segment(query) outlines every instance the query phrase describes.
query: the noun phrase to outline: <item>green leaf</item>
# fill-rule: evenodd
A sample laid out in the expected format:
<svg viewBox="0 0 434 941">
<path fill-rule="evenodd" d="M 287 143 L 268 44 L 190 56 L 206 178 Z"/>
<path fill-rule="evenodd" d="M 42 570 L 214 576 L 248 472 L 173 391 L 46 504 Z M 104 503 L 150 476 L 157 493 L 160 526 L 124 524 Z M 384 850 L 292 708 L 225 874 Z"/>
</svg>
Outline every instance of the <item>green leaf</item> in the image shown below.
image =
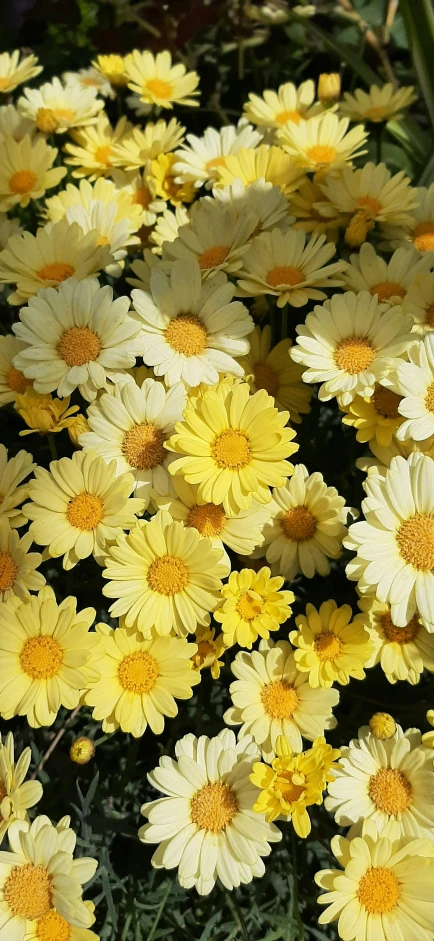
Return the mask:
<svg viewBox="0 0 434 941">
<path fill-rule="evenodd" d="M 434 44 L 434 12 L 431 5 L 431 0 L 400 0 L 400 9 L 404 19 L 413 62 L 431 122 L 434 129 L 434 72 L 432 66 L 432 60 Z"/>
</svg>

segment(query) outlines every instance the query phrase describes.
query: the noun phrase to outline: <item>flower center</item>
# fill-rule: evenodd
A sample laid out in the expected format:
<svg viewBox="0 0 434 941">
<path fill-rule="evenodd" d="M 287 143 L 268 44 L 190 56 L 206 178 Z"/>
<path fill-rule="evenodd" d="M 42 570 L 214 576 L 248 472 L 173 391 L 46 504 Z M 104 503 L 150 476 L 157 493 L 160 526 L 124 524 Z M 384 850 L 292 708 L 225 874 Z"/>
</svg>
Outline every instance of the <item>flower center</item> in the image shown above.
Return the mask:
<svg viewBox="0 0 434 941">
<path fill-rule="evenodd" d="M 316 652 L 320 661 L 333 661 L 340 655 L 342 648 L 342 643 L 338 637 L 331 632 L 324 632 L 317 636 L 314 644 Z"/>
<path fill-rule="evenodd" d="M 11 366 L 7 374 L 7 383 L 12 392 L 13 391 L 22 394 L 25 392 L 27 387 L 32 385 L 32 380 L 26 378 L 23 373 L 14 367 Z"/>
<path fill-rule="evenodd" d="M 381 211 L 382 205 L 380 201 L 375 198 L 367 196 L 361 196 L 356 199 L 357 205 L 363 209 L 367 210 L 375 216 Z"/>
<path fill-rule="evenodd" d="M 189 573 L 187 567 L 182 559 L 178 557 L 167 554 L 163 556 L 155 559 L 150 566 L 147 575 L 147 580 L 150 587 L 153 591 L 166 596 L 170 596 L 182 592 L 188 583 Z"/>
<path fill-rule="evenodd" d="M 253 368 L 255 386 L 257 390 L 263 389 L 271 396 L 276 397 L 280 385 L 278 376 L 274 370 L 266 363 L 256 363 Z"/>
<path fill-rule="evenodd" d="M 8 89 L 12 80 L 8 77 L 6 77 L 2 76 L 1 78 L 0 76 L 0 89 Z"/>
<path fill-rule="evenodd" d="M 22 170 L 14 173 L 9 182 L 9 187 L 12 192 L 17 194 L 22 193 L 22 194 L 30 192 L 34 187 L 37 181 L 37 177 L 36 174 L 28 170 Z"/>
<path fill-rule="evenodd" d="M 147 209 L 151 200 L 151 195 L 148 189 L 144 188 L 140 188 L 135 191 L 132 201 L 133 205 L 134 204 L 140 205 L 143 209 Z"/>
<path fill-rule="evenodd" d="M 226 515 L 221 505 L 216 505 L 212 503 L 208 503 L 201 506 L 196 505 L 191 508 L 187 518 L 186 525 L 197 529 L 202 535 L 211 538 L 220 534 L 224 527 L 226 520 Z"/>
<path fill-rule="evenodd" d="M 266 276 L 266 282 L 273 287 L 284 285 L 285 286 L 296 286 L 304 281 L 304 272 L 299 268 L 291 266 L 278 266 L 269 271 Z"/>
<path fill-rule="evenodd" d="M 147 80 L 145 91 L 147 90 L 154 96 L 161 99 L 170 99 L 173 93 L 173 87 L 172 83 L 156 78 Z"/>
<path fill-rule="evenodd" d="M 311 539 L 314 535 L 316 530 L 317 522 L 311 512 L 304 505 L 290 508 L 281 519 L 282 530 L 287 538 L 296 542 L 302 542 Z"/>
<path fill-rule="evenodd" d="M 211 643 L 205 639 L 201 641 L 197 642 L 197 652 L 195 656 L 199 658 L 201 665 L 203 664 L 209 655 L 214 654 L 214 649 Z"/>
<path fill-rule="evenodd" d="M 31 921 L 39 918 L 46 914 L 52 907 L 50 878 L 44 866 L 30 863 L 21 866 L 14 866 L 3 887 L 3 897 L 15 917 L 23 918 Z"/>
<path fill-rule="evenodd" d="M 119 665 L 118 672 L 118 678 L 121 686 L 125 689 L 138 694 L 148 693 L 155 685 L 159 676 L 159 670 L 157 662 L 150 654 L 144 651 L 137 651 L 125 657 Z"/>
<path fill-rule="evenodd" d="M 306 152 L 309 159 L 314 163 L 320 166 L 329 165 L 337 156 L 337 152 L 335 148 L 325 145 L 315 145 L 308 148 Z"/>
<path fill-rule="evenodd" d="M 254 595 L 248 591 L 242 593 L 237 603 L 236 608 L 237 612 L 243 620 L 252 621 L 260 615 L 265 601 L 261 598 L 254 597 Z"/>
<path fill-rule="evenodd" d="M 370 778 L 368 790 L 369 796 L 377 810 L 389 815 L 396 815 L 408 809 L 412 802 L 412 788 L 406 776 L 398 770 L 390 768 L 381 768 L 375 775 Z"/>
<path fill-rule="evenodd" d="M 55 116 L 59 119 L 64 120 L 71 121 L 75 119 L 75 112 L 70 109 L 62 108 L 56 108 L 53 112 Z"/>
<path fill-rule="evenodd" d="M 233 790 L 228 786 L 220 782 L 206 784 L 195 794 L 190 803 L 190 815 L 192 820 L 200 830 L 205 830 L 214 833 L 219 833 L 225 829 L 238 811 L 238 804 Z"/>
<path fill-rule="evenodd" d="M 89 362 L 97 359 L 101 351 L 101 342 L 97 334 L 87 327 L 72 327 L 63 333 L 57 345 L 57 351 L 61 357 L 69 367 L 80 366 Z"/>
<path fill-rule="evenodd" d="M 83 531 L 90 531 L 96 528 L 103 518 L 104 514 L 104 505 L 102 499 L 98 496 L 85 491 L 72 499 L 69 504 L 66 513 L 67 518 L 71 526 Z"/>
<path fill-rule="evenodd" d="M 406 289 L 397 283 L 395 282 L 389 282 L 381 282 L 370 288 L 370 292 L 373 297 L 376 293 L 380 301 L 387 301 L 392 297 L 396 296 L 403 298 L 406 293 Z"/>
<path fill-rule="evenodd" d="M 39 130 L 47 134 L 51 133 L 57 130 L 58 126 L 58 122 L 55 114 L 53 110 L 42 107 L 38 109 L 36 117 L 36 124 Z"/>
<path fill-rule="evenodd" d="M 427 308 L 425 316 L 425 321 L 426 325 L 433 329 L 434 329 L 434 303 Z"/>
<path fill-rule="evenodd" d="M 376 122 L 380 122 L 385 120 L 385 109 L 381 106 L 375 106 L 368 109 L 365 113 L 365 118 L 371 121 Z"/>
<path fill-rule="evenodd" d="M 427 388 L 427 393 L 425 399 L 425 405 L 428 411 L 434 412 L 434 383 L 431 383 Z"/>
<path fill-rule="evenodd" d="M 10 554 L 6 551 L 0 551 L 0 592 L 3 592 L 9 589 L 11 589 L 16 579 L 18 572 L 18 567 Z"/>
<path fill-rule="evenodd" d="M 413 234 L 413 243 L 419 252 L 434 251 L 434 221 L 421 223 L 415 227 Z"/>
<path fill-rule="evenodd" d="M 51 281 L 62 282 L 73 276 L 75 270 L 70 264 L 59 262 L 54 262 L 41 268 L 36 274 L 39 279 L 45 281 Z"/>
<path fill-rule="evenodd" d="M 161 464 L 167 455 L 163 445 L 166 438 L 164 434 L 154 423 L 145 423 L 133 426 L 130 430 L 125 433 L 122 445 L 122 453 L 130 466 L 140 469 L 151 469 Z"/>
<path fill-rule="evenodd" d="M 56 675 L 63 661 L 63 652 L 58 642 L 52 636 L 46 635 L 36 637 L 31 637 L 27 639 L 22 649 L 20 656 L 20 661 L 23 671 L 34 679 L 47 679 Z"/>
<path fill-rule="evenodd" d="M 407 625 L 403 627 L 398 627 L 393 624 L 389 613 L 386 613 L 381 616 L 380 621 L 381 628 L 386 638 L 390 642 L 397 643 L 403 645 L 411 642 L 418 633 L 420 629 L 420 624 L 417 615 L 414 615 Z"/>
<path fill-rule="evenodd" d="M 109 166 L 111 161 L 110 159 L 113 153 L 111 148 L 107 145 L 104 145 L 96 149 L 94 156 L 95 161 L 105 166 Z"/>
<path fill-rule="evenodd" d="M 201 270 L 204 270 L 215 267 L 222 264 L 226 259 L 229 251 L 229 247 L 225 245 L 216 245 L 207 249 L 198 256 L 198 262 Z"/>
<path fill-rule="evenodd" d="M 361 878 L 357 894 L 358 900 L 368 913 L 377 915 L 386 914 L 395 908 L 400 894 L 399 883 L 395 875 L 390 869 L 382 867 L 372 867 Z"/>
<path fill-rule="evenodd" d="M 169 322 L 164 332 L 165 338 L 168 344 L 177 352 L 187 357 L 200 355 L 207 348 L 207 331 L 202 321 L 196 316 L 192 314 L 179 314 Z"/>
<path fill-rule="evenodd" d="M 217 167 L 226 167 L 226 158 L 220 155 L 209 160 L 206 164 L 206 169 L 211 169 Z"/>
<path fill-rule="evenodd" d="M 250 460 L 251 452 L 248 438 L 244 433 L 237 429 L 229 429 L 218 434 L 215 438 L 211 448 L 212 455 L 219 468 L 228 468 L 232 470 L 237 470 L 246 467 Z"/>
<path fill-rule="evenodd" d="M 277 780 L 276 785 L 280 792 L 281 797 L 285 802 L 289 804 L 297 801 L 305 791 L 305 786 L 302 784 L 294 783 L 293 779 L 296 775 L 288 770 L 280 772 Z M 298 772 L 296 777 L 299 777 Z"/>
<path fill-rule="evenodd" d="M 396 534 L 397 544 L 402 558 L 409 564 L 418 570 L 428 571 L 434 568 L 434 516 L 422 514 L 417 514 L 404 522 L 399 527 Z"/>
<path fill-rule="evenodd" d="M 403 397 L 381 385 L 377 385 L 371 401 L 377 413 L 383 417 L 390 419 L 399 417 L 398 406 Z"/>
<path fill-rule="evenodd" d="M 264 686 L 261 693 L 261 698 L 266 714 L 274 718 L 282 720 L 290 718 L 296 710 L 298 706 L 298 697 L 296 689 L 284 680 L 277 680 L 269 683 Z"/>
<path fill-rule="evenodd" d="M 333 356 L 336 366 L 350 375 L 356 375 L 366 370 L 375 358 L 375 351 L 371 343 L 367 338 L 353 336 L 344 339 L 340 341 L 335 350 Z"/>
<path fill-rule="evenodd" d="M 278 123 L 283 124 L 290 120 L 298 125 L 302 117 L 302 115 L 296 110 L 285 110 L 275 115 L 275 119 Z"/>
<path fill-rule="evenodd" d="M 69 924 L 55 910 L 51 910 L 44 915 L 38 921 L 36 929 L 36 938 L 40 941 L 69 941 L 71 934 L 71 929 Z"/>
</svg>

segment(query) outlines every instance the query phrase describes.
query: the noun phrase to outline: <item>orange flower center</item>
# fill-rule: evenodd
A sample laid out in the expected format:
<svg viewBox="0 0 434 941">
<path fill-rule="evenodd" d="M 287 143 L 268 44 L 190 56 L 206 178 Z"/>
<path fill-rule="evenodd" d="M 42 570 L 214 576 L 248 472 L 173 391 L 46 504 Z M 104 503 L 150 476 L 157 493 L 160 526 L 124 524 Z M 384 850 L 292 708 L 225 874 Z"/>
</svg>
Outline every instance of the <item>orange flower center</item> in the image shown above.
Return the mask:
<svg viewBox="0 0 434 941">
<path fill-rule="evenodd" d="M 254 382 L 257 390 L 263 389 L 271 396 L 276 397 L 280 386 L 279 378 L 276 372 L 268 364 L 258 362 L 253 366 Z"/>
<path fill-rule="evenodd" d="M 102 521 L 104 514 L 104 505 L 102 500 L 99 496 L 87 492 L 83 492 L 72 499 L 68 506 L 66 514 L 68 520 L 71 526 L 82 531 L 90 531 L 96 528 L 98 524 Z"/>
<path fill-rule="evenodd" d="M 314 647 L 320 661 L 333 661 L 341 654 L 342 648 L 342 643 L 339 638 L 333 632 L 324 632 L 316 637 Z"/>
<path fill-rule="evenodd" d="M 382 211 L 382 205 L 380 201 L 374 197 L 366 196 L 361 196 L 356 199 L 357 205 L 361 207 L 362 209 L 367 210 L 375 216 Z"/>
<path fill-rule="evenodd" d="M 206 164 L 206 169 L 212 169 L 218 167 L 226 167 L 226 158 L 223 156 L 218 156 L 209 160 Z"/>
<path fill-rule="evenodd" d="M 200 355 L 207 348 L 207 331 L 202 321 L 196 315 L 186 313 L 178 315 L 171 320 L 164 331 L 164 335 L 167 342 L 176 352 L 188 357 Z"/>
<path fill-rule="evenodd" d="M 20 170 L 13 174 L 9 181 L 9 187 L 12 192 L 18 194 L 24 194 L 32 191 L 37 181 L 37 177 L 36 174 L 28 170 Z"/>
<path fill-rule="evenodd" d="M 145 92 L 148 91 L 155 97 L 161 99 L 170 99 L 173 93 L 173 87 L 172 83 L 156 78 L 147 80 L 145 88 Z"/>
<path fill-rule="evenodd" d="M 422 514 L 417 514 L 400 524 L 396 534 L 396 539 L 400 554 L 407 564 L 411 565 L 419 571 L 431 571 L 434 567 L 434 516 Z"/>
<path fill-rule="evenodd" d="M 380 301 L 387 301 L 392 297 L 396 296 L 403 298 L 406 293 L 406 289 L 396 282 L 389 282 L 381 282 L 370 288 L 370 292 L 373 297 L 376 293 Z"/>
<path fill-rule="evenodd" d="M 195 794 L 190 803 L 190 813 L 191 819 L 199 829 L 214 833 L 220 833 L 229 825 L 238 810 L 237 800 L 232 788 L 220 782 L 206 784 Z"/>
<path fill-rule="evenodd" d="M 32 386 L 32 380 L 25 377 L 24 374 L 13 366 L 11 366 L 7 374 L 7 384 L 11 390 L 20 394 L 23 394 L 28 386 Z"/>
<path fill-rule="evenodd" d="M 368 790 L 369 796 L 377 810 L 389 815 L 396 815 L 405 811 L 412 805 L 412 789 L 410 783 L 405 775 L 401 771 L 391 768 L 381 768 L 370 778 Z"/>
<path fill-rule="evenodd" d="M 87 327 L 73 327 L 66 330 L 62 335 L 57 346 L 57 351 L 66 364 L 70 367 L 83 365 L 98 358 L 102 348 L 100 339 L 96 333 Z"/>
<path fill-rule="evenodd" d="M 356 375 L 366 370 L 375 358 L 375 351 L 370 341 L 365 337 L 361 337 L 351 336 L 340 341 L 335 350 L 333 355 L 334 361 L 337 367 L 350 375 Z"/>
<path fill-rule="evenodd" d="M 311 539 L 314 535 L 316 530 L 317 522 L 315 518 L 308 508 L 303 505 L 290 508 L 283 517 L 281 523 L 283 532 L 288 539 L 297 542 L 303 542 Z"/>
<path fill-rule="evenodd" d="M 122 446 L 122 453 L 130 466 L 140 469 L 151 469 L 162 463 L 167 455 L 163 445 L 166 438 L 164 434 L 155 424 L 146 422 L 134 426 L 125 433 Z"/>
<path fill-rule="evenodd" d="M 419 252 L 434 251 L 434 221 L 427 222 L 421 223 L 416 226 L 413 233 L 413 243 Z"/>
<path fill-rule="evenodd" d="M 434 303 L 427 308 L 425 316 L 425 321 L 426 325 L 433 329 L 434 329 Z"/>
<path fill-rule="evenodd" d="M 428 411 L 434 412 L 434 383 L 432 383 L 427 387 L 427 391 L 425 399 L 425 405 Z"/>
<path fill-rule="evenodd" d="M 18 568 L 12 556 L 6 551 L 0 551 L 0 592 L 4 592 L 12 588 L 15 582 L 18 572 Z"/>
<path fill-rule="evenodd" d="M 396 643 L 403 645 L 411 642 L 420 630 L 420 624 L 417 615 L 414 615 L 407 625 L 403 627 L 398 627 L 393 624 L 389 613 L 386 613 L 381 616 L 380 621 L 381 628 L 386 638 L 390 642 Z"/>
<path fill-rule="evenodd" d="M 143 209 L 147 209 L 151 200 L 151 195 L 148 189 L 143 187 L 136 190 L 133 197 L 132 202 L 136 205 L 140 205 Z"/>
<path fill-rule="evenodd" d="M 391 390 L 381 385 L 377 385 L 371 401 L 377 413 L 383 417 L 389 419 L 399 418 L 398 406 L 402 399 L 402 397 Z"/>
<path fill-rule="evenodd" d="M 392 870 L 382 867 L 372 867 L 363 875 L 360 881 L 357 896 L 360 903 L 370 915 L 382 915 L 392 911 L 396 906 L 399 898 L 400 892 L 399 882 Z"/>
<path fill-rule="evenodd" d="M 24 672 L 35 680 L 51 678 L 57 674 L 63 661 L 63 651 L 56 639 L 49 635 L 44 635 L 36 637 L 31 637 L 27 639 L 22 649 L 20 656 L 21 667 Z"/>
<path fill-rule="evenodd" d="M 266 282 L 273 287 L 282 286 L 295 286 L 303 282 L 305 278 L 304 274 L 301 268 L 290 266 L 278 266 L 269 271 L 266 276 Z"/>
<path fill-rule="evenodd" d="M 67 263 L 58 262 L 54 262 L 41 268 L 36 274 L 39 279 L 45 281 L 54 281 L 60 283 L 66 280 L 74 275 L 75 269 Z"/>
<path fill-rule="evenodd" d="M 94 154 L 95 161 L 104 166 L 109 166 L 111 161 L 110 159 L 113 152 L 111 147 L 107 145 L 104 145 L 97 148 Z"/>
<path fill-rule="evenodd" d="M 256 597 L 251 592 L 247 591 L 241 594 L 237 603 L 236 608 L 237 612 L 243 620 L 252 621 L 256 619 L 261 613 L 265 601 L 261 598 Z"/>
<path fill-rule="evenodd" d="M 329 166 L 337 156 L 337 152 L 335 148 L 325 145 L 315 145 L 308 148 L 306 152 L 309 159 L 318 166 Z"/>
<path fill-rule="evenodd" d="M 53 909 L 41 917 L 37 922 L 36 933 L 37 941 L 70 941 L 71 935 L 71 926 Z"/>
<path fill-rule="evenodd" d="M 280 772 L 275 786 L 279 789 L 281 797 L 287 804 L 295 803 L 301 797 L 305 790 L 305 786 L 302 784 L 294 783 L 295 774 L 288 770 Z"/>
<path fill-rule="evenodd" d="M 195 528 L 204 536 L 211 538 L 220 534 L 224 528 L 226 521 L 226 515 L 221 505 L 216 505 L 212 503 L 208 503 L 200 506 L 196 505 L 191 508 L 186 521 L 186 525 Z"/>
<path fill-rule="evenodd" d="M 229 246 L 223 245 L 216 245 L 207 249 L 198 256 L 198 262 L 201 270 L 206 270 L 221 265 L 226 260 L 229 250 Z"/>
<path fill-rule="evenodd" d="M 291 718 L 298 706 L 298 696 L 296 690 L 284 679 L 272 681 L 264 686 L 261 693 L 261 698 L 265 712 L 270 717 L 281 720 Z"/>
<path fill-rule="evenodd" d="M 299 111 L 295 110 L 285 110 L 275 115 L 275 119 L 279 124 L 283 124 L 289 121 L 294 123 L 299 124 L 302 117 Z"/>
</svg>

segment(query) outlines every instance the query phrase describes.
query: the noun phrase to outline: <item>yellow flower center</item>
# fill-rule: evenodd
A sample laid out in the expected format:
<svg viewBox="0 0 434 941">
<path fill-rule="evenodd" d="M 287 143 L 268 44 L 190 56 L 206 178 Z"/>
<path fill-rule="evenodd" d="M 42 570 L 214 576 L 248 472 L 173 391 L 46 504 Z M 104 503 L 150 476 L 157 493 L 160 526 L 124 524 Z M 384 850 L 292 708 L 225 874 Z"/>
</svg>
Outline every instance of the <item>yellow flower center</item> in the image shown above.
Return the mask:
<svg viewBox="0 0 434 941">
<path fill-rule="evenodd" d="M 122 445 L 122 452 L 126 460 L 130 466 L 140 469 L 151 469 L 162 463 L 167 454 L 163 446 L 166 439 L 164 434 L 155 424 L 146 422 L 134 426 L 125 433 Z"/>
<path fill-rule="evenodd" d="M 109 239 L 106 235 L 102 234 L 100 234 L 98 239 L 96 243 L 97 246 L 102 246 L 109 245 Z"/>
<path fill-rule="evenodd" d="M 297 693 L 293 686 L 289 684 L 286 680 L 275 680 L 265 685 L 262 690 L 261 694 L 261 698 L 266 714 L 273 718 L 282 720 L 290 718 L 296 710 L 299 702 Z"/>
<path fill-rule="evenodd" d="M 386 116 L 384 107 L 380 106 L 374 106 L 370 108 L 365 112 L 365 117 L 369 120 L 375 122 L 380 122 L 385 120 Z"/>
<path fill-rule="evenodd" d="M 375 223 L 366 211 L 360 211 L 353 216 L 348 225 L 345 232 L 345 242 L 351 247 L 358 247 L 365 242 L 368 232 L 373 228 Z"/>
<path fill-rule="evenodd" d="M 16 579 L 18 572 L 18 568 L 12 556 L 6 551 L 0 551 L 0 593 L 12 588 Z"/>
<path fill-rule="evenodd" d="M 226 158 L 223 156 L 218 156 L 209 160 L 206 164 L 206 169 L 212 169 L 218 167 L 226 167 Z"/>
<path fill-rule="evenodd" d="M 216 436 L 211 447 L 211 452 L 214 460 L 220 469 L 227 468 L 233 470 L 238 470 L 248 465 L 251 455 L 248 437 L 238 429 L 227 429 Z"/>
<path fill-rule="evenodd" d="M 397 544 L 402 558 L 409 564 L 418 570 L 428 571 L 434 568 L 434 516 L 422 514 L 417 514 L 400 524 L 396 534 Z"/>
<path fill-rule="evenodd" d="M 434 251 L 434 221 L 427 222 L 421 223 L 415 227 L 413 234 L 413 243 L 419 252 Z"/>
<path fill-rule="evenodd" d="M 173 87 L 172 83 L 156 78 L 147 80 L 145 88 L 145 92 L 148 91 L 157 98 L 162 99 L 170 99 L 173 93 Z"/>
<path fill-rule="evenodd" d="M 260 615 L 264 604 L 264 600 L 253 596 L 249 591 L 247 591 L 241 594 L 236 606 L 236 609 L 238 613 L 243 620 L 252 621 Z"/>
<path fill-rule="evenodd" d="M 330 165 L 337 156 L 337 152 L 335 148 L 327 145 L 315 145 L 308 148 L 306 154 L 311 161 L 319 166 L 325 166 Z"/>
<path fill-rule="evenodd" d="M 192 820 L 200 830 L 209 831 L 213 833 L 220 833 L 229 825 L 238 810 L 238 804 L 233 790 L 228 786 L 220 782 L 206 784 L 195 794 L 190 803 L 190 815 Z"/>
<path fill-rule="evenodd" d="M 403 397 L 381 385 L 377 385 L 371 400 L 376 411 L 382 418 L 393 419 L 399 417 L 398 406 Z"/>
<path fill-rule="evenodd" d="M 41 918 L 52 908 L 51 893 L 51 885 L 48 873 L 44 866 L 29 863 L 22 866 L 14 866 L 3 887 L 3 897 L 15 917 L 26 919 L 30 921 Z"/>
<path fill-rule="evenodd" d="M 427 308 L 425 316 L 425 321 L 426 325 L 433 329 L 434 329 L 434 303 Z"/>
<path fill-rule="evenodd" d="M 293 772 L 287 770 L 279 772 L 279 773 L 276 785 L 280 792 L 281 798 L 288 804 L 295 802 L 301 797 L 305 789 L 303 784 L 294 783 L 293 779 L 295 775 Z M 295 774 L 299 777 L 298 773 Z"/>
<path fill-rule="evenodd" d="M 381 616 L 380 621 L 381 628 L 386 638 L 390 642 L 397 643 L 403 645 L 411 642 L 420 630 L 420 624 L 417 615 L 414 615 L 407 625 L 403 627 L 398 627 L 393 624 L 389 613 L 386 613 Z"/>
<path fill-rule="evenodd" d="M 273 287 L 276 287 L 281 285 L 288 286 L 296 286 L 304 281 L 304 273 L 300 268 L 291 266 L 278 266 L 269 271 L 266 276 L 266 282 Z"/>
<path fill-rule="evenodd" d="M 411 806 L 412 800 L 412 788 L 407 778 L 401 771 L 390 768 L 381 768 L 375 775 L 370 778 L 368 790 L 369 796 L 376 809 L 388 815 L 396 815 L 406 810 Z"/>
<path fill-rule="evenodd" d="M 362 877 L 360 881 L 357 896 L 360 903 L 369 914 L 379 915 L 386 914 L 394 909 L 398 901 L 400 893 L 399 883 L 392 870 L 384 867 L 372 867 Z"/>
<path fill-rule="evenodd" d="M 203 535 L 211 538 L 220 534 L 224 527 L 226 520 L 226 515 L 221 505 L 216 505 L 212 503 L 208 503 L 201 506 L 196 505 L 191 508 L 186 521 L 186 525 L 197 529 Z"/>
<path fill-rule="evenodd" d="M 333 661 L 340 655 L 342 648 L 342 643 L 338 637 L 332 632 L 324 632 L 316 637 L 314 645 L 316 652 L 320 661 Z"/>
<path fill-rule="evenodd" d="M 160 674 L 157 662 L 150 654 L 145 651 L 136 651 L 124 658 L 119 665 L 118 672 L 118 678 L 123 689 L 139 694 L 147 693 L 154 688 Z"/>
<path fill-rule="evenodd" d="M 71 121 L 75 119 L 75 112 L 70 109 L 62 108 L 57 108 L 53 110 L 55 115 L 58 119 L 64 120 Z"/>
<path fill-rule="evenodd" d="M 195 656 L 199 658 L 201 664 L 203 664 L 209 655 L 214 654 L 214 648 L 212 644 L 207 640 L 203 640 L 201 641 L 197 641 L 197 652 Z"/>
<path fill-rule="evenodd" d="M 314 536 L 316 530 L 317 522 L 315 518 L 308 508 L 303 505 L 289 509 L 282 518 L 281 523 L 283 532 L 287 538 L 296 542 L 303 542 L 310 539 Z"/>
<path fill-rule="evenodd" d="M 151 200 L 151 195 L 148 189 L 143 187 L 136 190 L 133 197 L 132 202 L 134 204 L 140 205 L 143 209 L 147 209 Z"/>
<path fill-rule="evenodd" d="M 69 941 L 71 934 L 71 929 L 69 924 L 55 910 L 51 910 L 44 915 L 38 921 L 36 929 L 36 936 L 39 941 Z"/>
<path fill-rule="evenodd" d="M 94 78 L 90 77 L 81 77 L 80 80 L 80 84 L 84 86 L 85 87 L 99 87 L 101 83 Z"/>
<path fill-rule="evenodd" d="M 32 380 L 25 377 L 24 374 L 13 366 L 11 366 L 7 374 L 7 383 L 12 392 L 13 391 L 22 394 L 25 392 L 27 387 L 32 385 Z"/>
<path fill-rule="evenodd" d="M 279 378 L 276 372 L 268 364 L 259 362 L 254 365 L 253 369 L 255 386 L 257 390 L 263 389 L 271 396 L 276 397 L 280 386 Z"/>
<path fill-rule="evenodd" d="M 198 256 L 198 262 L 201 270 L 206 270 L 222 264 L 226 259 L 229 251 L 229 247 L 225 245 L 216 245 L 207 249 Z"/>
<path fill-rule="evenodd" d="M 109 166 L 111 161 L 111 157 L 113 152 L 111 147 L 107 145 L 104 145 L 97 148 L 94 154 L 94 160 L 104 166 Z"/>
<path fill-rule="evenodd" d="M 188 583 L 189 577 L 189 573 L 187 567 L 182 559 L 178 557 L 166 554 L 164 556 L 157 558 L 151 563 L 147 575 L 147 580 L 150 587 L 153 591 L 166 596 L 170 596 L 182 592 Z"/>
<path fill-rule="evenodd" d="M 359 196 L 356 201 L 358 206 L 365 210 L 366 210 L 374 216 L 381 212 L 382 206 L 381 202 L 377 199 L 373 197 L 365 196 Z"/>
<path fill-rule="evenodd" d="M 20 663 L 23 671 L 34 679 L 47 679 L 56 675 L 63 661 L 63 651 L 56 639 L 48 635 L 44 635 L 36 637 L 31 637 L 27 639 L 22 649 L 20 656 Z"/>
<path fill-rule="evenodd" d="M 381 282 L 370 288 L 370 292 L 373 297 L 376 293 L 380 301 L 387 301 L 394 296 L 404 297 L 406 293 L 406 289 L 396 282 L 389 282 Z"/>
<path fill-rule="evenodd" d="M 42 107 L 38 109 L 36 117 L 36 124 L 38 129 L 44 133 L 48 134 L 57 130 L 58 126 L 58 121 L 53 110 Z"/>
<path fill-rule="evenodd" d="M 275 115 L 275 119 L 278 123 L 283 124 L 289 121 L 298 124 L 303 116 L 296 110 L 285 110 Z"/>
<path fill-rule="evenodd" d="M 13 193 L 20 194 L 31 192 L 37 182 L 37 178 L 36 174 L 28 170 L 22 170 L 14 173 L 9 182 L 9 188 Z"/>
<path fill-rule="evenodd" d="M 335 350 L 333 356 L 334 361 L 337 367 L 350 375 L 356 375 L 366 370 L 375 358 L 375 351 L 370 341 L 365 337 L 361 337 L 351 336 L 340 341 Z"/>
<path fill-rule="evenodd" d="M 74 275 L 75 269 L 67 263 L 58 262 L 54 262 L 41 268 L 36 274 L 39 279 L 45 281 L 51 281 L 62 282 L 68 279 Z"/>
<path fill-rule="evenodd" d="M 104 514 L 104 505 L 102 499 L 98 496 L 85 491 L 72 499 L 68 506 L 66 514 L 68 520 L 71 526 L 83 531 L 90 531 L 96 528 L 103 518 Z"/>
<path fill-rule="evenodd" d="M 8 77 L 1 76 L 3 77 L 0 77 L 0 89 L 4 90 L 8 89 L 11 83 L 11 79 Z"/>
<path fill-rule="evenodd" d="M 57 345 L 57 351 L 59 355 L 69 367 L 80 366 L 91 361 L 95 361 L 98 357 L 101 351 L 101 342 L 97 334 L 87 327 L 73 327 L 66 330 L 62 335 Z"/>
<path fill-rule="evenodd" d="M 170 347 L 179 353 L 187 357 L 200 355 L 207 348 L 207 331 L 202 321 L 196 315 L 186 313 L 178 315 L 169 322 L 164 332 L 165 338 Z"/>
<path fill-rule="evenodd" d="M 434 412 L 434 383 L 431 383 L 427 388 L 427 393 L 425 399 L 425 405 L 428 411 Z"/>
</svg>

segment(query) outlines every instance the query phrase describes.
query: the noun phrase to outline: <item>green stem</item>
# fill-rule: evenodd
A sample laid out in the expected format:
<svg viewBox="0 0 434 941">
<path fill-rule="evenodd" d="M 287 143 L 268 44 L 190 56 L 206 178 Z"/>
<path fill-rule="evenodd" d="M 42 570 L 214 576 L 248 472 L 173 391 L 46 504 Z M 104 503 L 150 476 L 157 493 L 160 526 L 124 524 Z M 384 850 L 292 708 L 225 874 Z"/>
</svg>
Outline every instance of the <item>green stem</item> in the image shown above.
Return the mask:
<svg viewBox="0 0 434 941">
<path fill-rule="evenodd" d="M 165 906 L 169 895 L 172 888 L 172 884 L 173 883 L 169 882 L 166 890 L 159 907 L 152 927 L 147 937 L 147 941 L 152 941 L 155 935 L 156 930 Z"/>
<path fill-rule="evenodd" d="M 48 435 L 48 442 L 51 454 L 53 460 L 57 460 L 58 457 L 56 444 L 55 442 L 54 435 L 50 433 Z"/>
<path fill-rule="evenodd" d="M 231 910 L 232 914 L 239 925 L 243 941 L 250 941 L 249 935 L 248 933 L 243 914 L 236 900 L 235 895 L 233 897 L 229 891 L 230 890 L 225 890 L 226 895 L 229 907 Z"/>
<path fill-rule="evenodd" d="M 292 859 L 293 890 L 292 895 L 292 914 L 297 926 L 297 941 L 304 941 L 304 927 L 299 906 L 298 883 L 297 854 L 297 839 L 293 825 L 291 825 L 291 837 Z"/>
</svg>

